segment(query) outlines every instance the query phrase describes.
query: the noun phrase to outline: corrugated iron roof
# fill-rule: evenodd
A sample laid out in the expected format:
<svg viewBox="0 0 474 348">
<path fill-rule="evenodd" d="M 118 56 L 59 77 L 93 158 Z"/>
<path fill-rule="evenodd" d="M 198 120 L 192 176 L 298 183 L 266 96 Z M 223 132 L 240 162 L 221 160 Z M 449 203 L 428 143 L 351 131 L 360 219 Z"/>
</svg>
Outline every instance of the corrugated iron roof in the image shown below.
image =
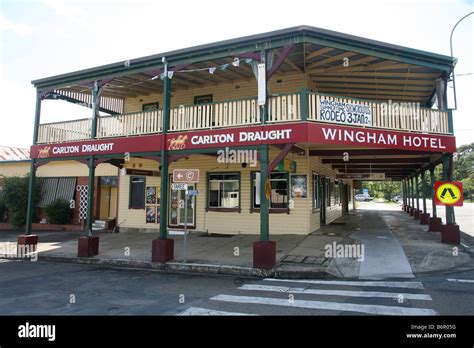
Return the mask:
<svg viewBox="0 0 474 348">
<path fill-rule="evenodd" d="M 29 149 L 25 148 L 12 147 L 4 146 L 0 146 L 0 161 L 16 161 L 29 160 L 30 158 L 30 153 Z"/>
</svg>

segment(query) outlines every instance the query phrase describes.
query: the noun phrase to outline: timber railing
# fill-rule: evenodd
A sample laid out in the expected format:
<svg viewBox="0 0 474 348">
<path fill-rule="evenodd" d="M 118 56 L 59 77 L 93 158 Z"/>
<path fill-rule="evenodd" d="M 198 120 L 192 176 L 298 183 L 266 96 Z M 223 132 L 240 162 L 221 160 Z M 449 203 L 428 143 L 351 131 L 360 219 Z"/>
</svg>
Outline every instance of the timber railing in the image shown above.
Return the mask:
<svg viewBox="0 0 474 348">
<path fill-rule="evenodd" d="M 316 93 L 302 89 L 301 92 L 269 95 L 265 123 L 279 123 L 305 121 L 331 123 L 359 127 L 368 127 L 426 133 L 450 134 L 449 117 L 448 112 L 420 107 L 418 103 L 398 102 L 382 102 Z M 262 124 L 263 120 L 262 113 L 256 97 L 222 101 L 198 105 L 181 105 L 170 108 L 169 132 L 175 132 L 257 125 Z M 162 133 L 163 110 L 155 110 L 98 117 L 96 138 L 122 137 Z M 41 124 L 38 131 L 38 143 L 56 143 L 91 139 L 91 118 L 79 120 Z"/>
</svg>

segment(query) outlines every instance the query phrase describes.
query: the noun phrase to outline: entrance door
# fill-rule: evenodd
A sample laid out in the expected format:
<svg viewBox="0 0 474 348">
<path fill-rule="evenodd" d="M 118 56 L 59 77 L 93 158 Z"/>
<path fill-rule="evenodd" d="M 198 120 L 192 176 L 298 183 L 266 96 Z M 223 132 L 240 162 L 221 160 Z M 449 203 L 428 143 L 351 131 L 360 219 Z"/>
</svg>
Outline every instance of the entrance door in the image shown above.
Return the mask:
<svg viewBox="0 0 474 348">
<path fill-rule="evenodd" d="M 117 198 L 118 194 L 118 187 L 100 187 L 100 197 L 99 216 L 100 220 L 112 219 L 116 217 Z"/>
<path fill-rule="evenodd" d="M 186 200 L 186 195 L 185 190 L 170 190 L 169 211 L 169 225 L 172 226 L 183 227 L 186 220 L 185 211 L 185 204 L 187 204 L 187 227 L 195 227 L 195 208 L 196 196 L 188 196 Z M 194 190 L 196 186 L 193 184 L 188 184 L 188 190 Z"/>
<path fill-rule="evenodd" d="M 326 224 L 326 187 L 327 183 L 325 177 L 320 176 L 320 198 L 321 196 L 320 203 L 320 224 L 322 225 Z"/>
</svg>

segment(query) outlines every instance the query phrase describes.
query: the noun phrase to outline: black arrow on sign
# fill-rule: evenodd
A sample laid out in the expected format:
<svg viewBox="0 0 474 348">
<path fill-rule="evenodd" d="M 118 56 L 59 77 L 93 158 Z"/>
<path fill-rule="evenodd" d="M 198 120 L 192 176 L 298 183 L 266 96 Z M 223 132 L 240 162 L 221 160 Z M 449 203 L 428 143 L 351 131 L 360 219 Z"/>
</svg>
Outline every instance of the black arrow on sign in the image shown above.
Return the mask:
<svg viewBox="0 0 474 348">
<path fill-rule="evenodd" d="M 447 192 L 449 192 L 450 195 L 452 199 L 456 199 L 457 198 L 452 189 L 450 188 L 444 188 L 444 189 L 441 194 L 440 196 L 443 200 Z"/>
</svg>

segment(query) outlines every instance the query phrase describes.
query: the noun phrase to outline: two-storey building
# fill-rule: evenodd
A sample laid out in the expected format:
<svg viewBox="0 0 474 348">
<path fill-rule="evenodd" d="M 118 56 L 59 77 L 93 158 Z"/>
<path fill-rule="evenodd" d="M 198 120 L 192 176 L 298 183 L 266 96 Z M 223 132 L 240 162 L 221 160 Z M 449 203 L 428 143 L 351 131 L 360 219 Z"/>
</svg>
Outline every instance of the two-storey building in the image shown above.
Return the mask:
<svg viewBox="0 0 474 348">
<path fill-rule="evenodd" d="M 122 232 L 131 229 L 160 231 L 160 238 L 152 242 L 153 261 L 165 262 L 173 258 L 173 240 L 168 237 L 168 230 L 186 227 L 191 230 L 227 234 L 256 234 L 253 263 L 257 267 L 268 268 L 274 266 L 276 249 L 271 235 L 294 233 L 308 234 L 354 208 L 354 190 L 362 180 L 396 180 L 404 182 L 405 206 L 415 208 L 407 199 L 415 187 L 411 179 L 423 174 L 444 160 L 447 176 L 451 155 L 455 150 L 451 110 L 446 109 L 446 86 L 456 60 L 449 57 L 312 27 L 301 26 L 154 55 L 32 81 L 37 91 L 34 139 L 31 149 L 31 182 L 38 167 L 54 161 L 78 161 L 88 167 L 89 180 L 79 201 L 89 234 L 79 241 L 79 255 L 92 255 L 97 252 L 98 237 L 92 235 L 94 188 L 101 180 L 94 180 L 96 168 L 106 164 L 118 167 L 120 173 L 114 181 L 116 188 L 116 222 Z M 83 119 L 51 123 L 41 123 L 41 102 L 56 99 L 85 106 Z M 199 180 L 188 183 L 188 191 L 171 188 L 174 169 L 199 169 Z M 31 205 L 25 234 L 31 234 L 32 210 Z"/>
</svg>

